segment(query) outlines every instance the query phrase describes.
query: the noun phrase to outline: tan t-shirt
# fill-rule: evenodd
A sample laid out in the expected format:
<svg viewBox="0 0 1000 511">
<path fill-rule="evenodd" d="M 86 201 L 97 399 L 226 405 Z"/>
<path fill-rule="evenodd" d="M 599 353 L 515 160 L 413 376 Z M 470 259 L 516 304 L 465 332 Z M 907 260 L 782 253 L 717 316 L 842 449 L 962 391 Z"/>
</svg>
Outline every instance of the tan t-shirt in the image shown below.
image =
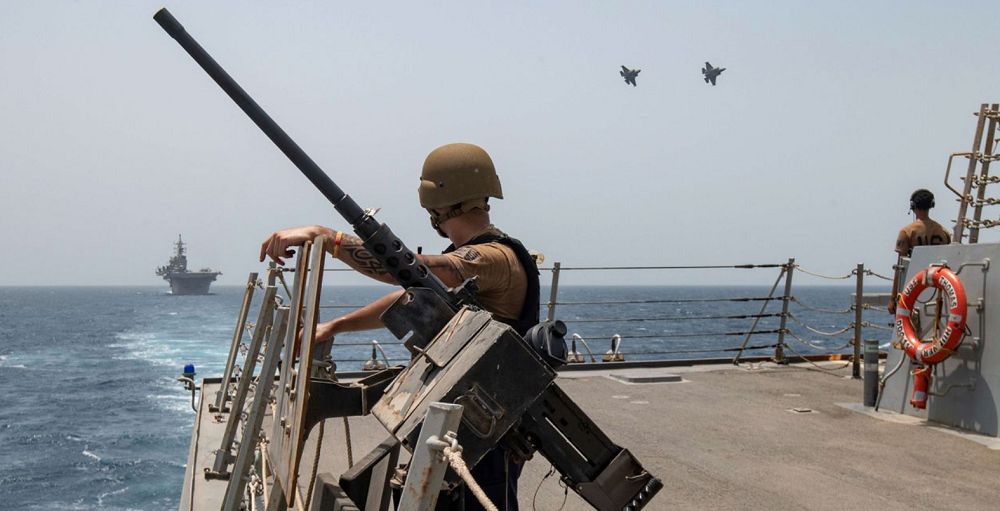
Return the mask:
<svg viewBox="0 0 1000 511">
<path fill-rule="evenodd" d="M 902 228 L 899 232 L 897 238 L 895 251 L 903 256 L 909 257 L 912 253 L 912 249 L 917 246 L 934 245 L 943 245 L 951 243 L 950 235 L 939 223 L 929 219 L 925 221 L 921 220 L 917 220 Z"/>
<path fill-rule="evenodd" d="M 445 255 L 452 266 L 465 280 L 478 275 L 476 282 L 479 290 L 477 297 L 484 308 L 496 315 L 508 319 L 516 319 L 520 317 L 527 291 L 527 277 L 525 272 L 512 249 L 498 242 L 487 243 L 487 244 L 463 246 Z M 487 234 L 503 234 L 492 225 L 472 238 Z"/>
</svg>

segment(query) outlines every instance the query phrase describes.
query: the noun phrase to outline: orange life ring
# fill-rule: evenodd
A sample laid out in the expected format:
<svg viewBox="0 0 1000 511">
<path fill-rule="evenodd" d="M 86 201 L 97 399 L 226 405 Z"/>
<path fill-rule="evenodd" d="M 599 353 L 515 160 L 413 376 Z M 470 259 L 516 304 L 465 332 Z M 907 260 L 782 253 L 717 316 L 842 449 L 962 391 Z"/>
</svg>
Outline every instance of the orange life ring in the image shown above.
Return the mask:
<svg viewBox="0 0 1000 511">
<path fill-rule="evenodd" d="M 899 297 L 895 319 L 895 328 L 897 336 L 902 340 L 904 350 L 917 364 L 934 364 L 942 361 L 949 357 L 959 345 L 965 333 L 967 305 L 964 289 L 959 279 L 948 267 L 932 266 L 926 270 L 920 272 L 907 283 Z M 916 304 L 918 296 L 929 287 L 934 287 L 943 291 L 946 295 L 949 315 L 947 324 L 939 337 L 930 341 L 924 342 L 920 340 L 913 327 L 910 314 Z"/>
</svg>

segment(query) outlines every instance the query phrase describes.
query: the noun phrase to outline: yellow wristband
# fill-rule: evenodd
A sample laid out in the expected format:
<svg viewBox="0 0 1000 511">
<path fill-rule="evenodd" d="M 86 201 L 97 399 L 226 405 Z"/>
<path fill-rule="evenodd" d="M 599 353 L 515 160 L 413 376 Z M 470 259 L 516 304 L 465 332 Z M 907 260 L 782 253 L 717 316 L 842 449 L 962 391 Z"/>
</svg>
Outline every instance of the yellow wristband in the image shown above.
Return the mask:
<svg viewBox="0 0 1000 511">
<path fill-rule="evenodd" d="M 338 258 L 341 244 L 344 232 L 338 230 L 335 238 L 334 245 L 332 255 L 334 258 Z"/>
</svg>

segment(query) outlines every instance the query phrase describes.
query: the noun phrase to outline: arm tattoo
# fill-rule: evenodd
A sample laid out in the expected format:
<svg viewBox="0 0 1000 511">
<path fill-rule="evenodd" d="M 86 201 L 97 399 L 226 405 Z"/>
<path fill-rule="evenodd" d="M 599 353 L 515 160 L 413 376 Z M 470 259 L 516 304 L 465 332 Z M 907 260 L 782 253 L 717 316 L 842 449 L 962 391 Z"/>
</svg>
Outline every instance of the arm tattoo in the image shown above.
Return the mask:
<svg viewBox="0 0 1000 511">
<path fill-rule="evenodd" d="M 448 257 L 441 255 L 421 255 L 419 257 L 422 262 L 449 287 L 455 287 L 463 282 L 464 278 L 457 268 L 448 260 Z"/>
<path fill-rule="evenodd" d="M 338 258 L 356 271 L 374 279 L 386 283 L 395 284 L 396 282 L 389 272 L 385 270 L 374 256 L 363 246 L 362 242 L 359 238 L 344 234 L 341 240 L 340 248 Z M 328 249 L 332 255 L 334 249 L 333 244 L 329 242 Z"/>
<path fill-rule="evenodd" d="M 394 278 L 363 245 L 362 241 L 358 238 L 345 233 L 342 238 L 338 258 L 353 269 L 369 277 L 382 282 L 392 284 L 398 284 Z M 430 271 L 436 275 L 449 287 L 457 286 L 463 282 L 464 278 L 457 268 L 444 255 L 419 255 L 418 258 L 427 266 Z M 328 243 L 328 251 L 332 254 L 334 249 L 333 244 Z"/>
</svg>

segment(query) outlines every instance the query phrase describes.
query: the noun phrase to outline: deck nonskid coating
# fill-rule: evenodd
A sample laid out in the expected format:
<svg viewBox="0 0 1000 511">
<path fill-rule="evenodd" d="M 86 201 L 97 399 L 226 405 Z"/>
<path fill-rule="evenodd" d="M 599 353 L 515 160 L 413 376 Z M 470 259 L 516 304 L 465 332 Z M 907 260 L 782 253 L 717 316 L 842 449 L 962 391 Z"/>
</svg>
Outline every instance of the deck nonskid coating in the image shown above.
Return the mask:
<svg viewBox="0 0 1000 511">
<path fill-rule="evenodd" d="M 687 384 L 625 385 L 600 376 L 558 380 L 561 386 L 616 442 L 631 449 L 648 469 L 664 481 L 665 487 L 648 509 L 790 509 L 831 510 L 860 509 L 901 510 L 996 509 L 1000 497 L 1000 452 L 929 427 L 883 421 L 839 407 L 836 403 L 861 401 L 862 381 L 846 378 L 849 368 L 832 374 L 806 369 L 802 364 L 785 367 L 767 364 L 759 370 L 704 367 L 682 372 Z M 537 509 L 556 510 L 563 494 L 547 481 L 538 496 L 547 498 Z M 529 466 L 521 485 L 529 509 L 538 469 Z M 589 509 L 571 492 L 566 509 Z M 792 414 L 791 408 L 810 408 L 814 413 Z"/>
<path fill-rule="evenodd" d="M 837 405 L 861 401 L 862 381 L 848 378 L 849 368 L 830 374 L 799 363 L 788 366 L 766 364 L 762 367 L 710 366 L 623 370 L 617 372 L 682 374 L 684 383 L 626 384 L 607 378 L 607 372 L 564 373 L 557 382 L 615 442 L 633 451 L 649 471 L 663 480 L 665 486 L 646 509 L 654 510 L 737 509 L 848 510 L 852 509 L 907 510 L 995 510 L 1000 499 L 1000 452 L 927 426 L 880 420 Z M 565 496 L 554 475 L 538 486 L 550 465 L 538 455 L 526 465 L 520 484 L 520 509 L 529 511 L 537 488 L 536 510 L 556 511 Z M 342 418 L 326 421 L 319 471 L 338 474 L 347 467 Z M 354 456 L 357 461 L 388 434 L 371 416 L 351 419 Z M 299 481 L 303 494 L 310 475 L 318 430 L 313 430 L 304 450 Z M 591 509 L 570 491 L 563 511 Z M 792 413 L 791 408 L 809 408 L 813 413 Z M 838 362 L 823 365 L 830 368 L 844 365 Z"/>
</svg>

